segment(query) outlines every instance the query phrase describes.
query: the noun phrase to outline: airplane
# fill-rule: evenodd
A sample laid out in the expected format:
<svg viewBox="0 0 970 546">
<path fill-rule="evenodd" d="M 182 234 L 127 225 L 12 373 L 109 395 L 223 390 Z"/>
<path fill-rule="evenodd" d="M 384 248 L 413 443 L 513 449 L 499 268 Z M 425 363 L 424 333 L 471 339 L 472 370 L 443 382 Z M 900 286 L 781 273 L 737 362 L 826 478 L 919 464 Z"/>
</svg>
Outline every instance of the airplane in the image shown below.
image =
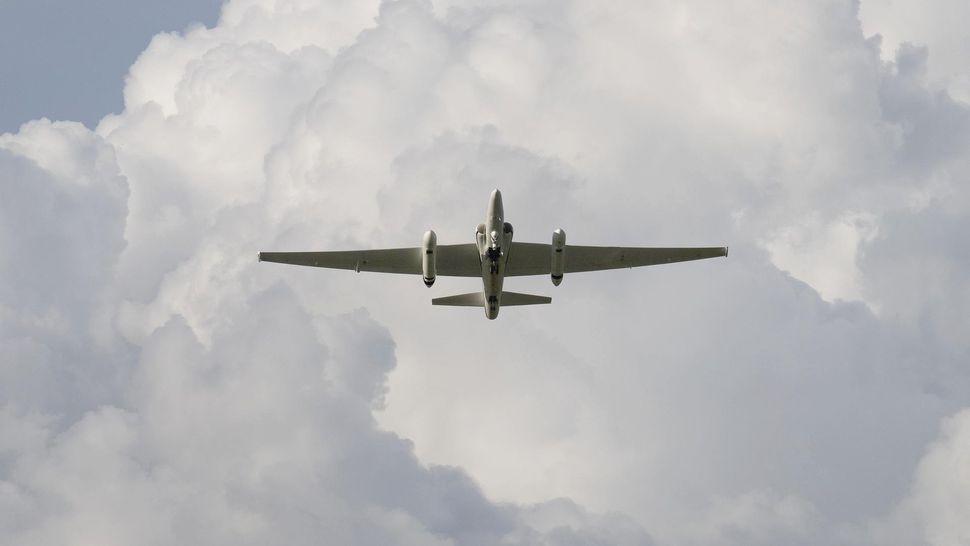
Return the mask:
<svg viewBox="0 0 970 546">
<path fill-rule="evenodd" d="M 477 225 L 475 244 L 438 245 L 436 234 L 429 230 L 423 235 L 422 247 L 343 251 L 303 252 L 259 252 L 258 261 L 369 272 L 422 275 L 424 284 L 430 288 L 438 276 L 481 277 L 484 291 L 431 299 L 433 305 L 483 307 L 488 320 L 497 318 L 501 306 L 515 306 L 551 303 L 551 297 L 503 291 L 505 277 L 537 275 L 550 275 L 554 286 L 560 286 L 565 273 L 572 273 L 636 267 L 727 256 L 728 247 L 661 248 L 577 246 L 565 244 L 566 237 L 562 228 L 553 231 L 551 244 L 513 242 L 513 226 L 505 220 L 502 193 L 497 189 L 491 193 L 485 223 Z"/>
</svg>

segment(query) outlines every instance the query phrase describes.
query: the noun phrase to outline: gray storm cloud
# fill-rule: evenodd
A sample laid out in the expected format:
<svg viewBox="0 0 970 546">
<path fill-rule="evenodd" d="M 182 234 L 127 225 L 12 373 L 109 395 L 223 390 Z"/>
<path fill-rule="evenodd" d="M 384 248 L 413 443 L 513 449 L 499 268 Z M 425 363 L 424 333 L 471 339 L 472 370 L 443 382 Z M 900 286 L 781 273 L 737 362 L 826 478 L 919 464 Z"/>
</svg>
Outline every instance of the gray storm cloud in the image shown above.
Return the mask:
<svg viewBox="0 0 970 546">
<path fill-rule="evenodd" d="M 851 1 L 707 3 L 624 2 L 337 2 L 236 0 L 226 3 L 218 26 L 157 36 L 129 71 L 123 113 L 105 117 L 94 132 L 69 122 L 36 121 L 0 138 L 0 348 L 0 542 L 20 544 L 82 543 L 599 544 L 961 544 L 970 538 L 970 504 L 960 472 L 970 454 L 968 345 L 963 331 L 970 305 L 966 246 L 969 109 L 959 96 L 959 78 L 940 79 L 930 49 L 907 43 L 889 52 Z M 255 251 L 414 245 L 429 227 L 446 243 L 469 241 L 491 188 L 501 187 L 517 239 L 543 241 L 559 226 L 578 244 L 731 244 L 729 260 L 567 278 L 554 292 L 547 279 L 515 280 L 520 288 L 554 295 L 550 308 L 507 311 L 493 324 L 474 311 L 432 309 L 418 279 L 345 274 L 255 264 Z M 459 279 L 440 279 L 434 295 L 475 288 Z"/>
</svg>

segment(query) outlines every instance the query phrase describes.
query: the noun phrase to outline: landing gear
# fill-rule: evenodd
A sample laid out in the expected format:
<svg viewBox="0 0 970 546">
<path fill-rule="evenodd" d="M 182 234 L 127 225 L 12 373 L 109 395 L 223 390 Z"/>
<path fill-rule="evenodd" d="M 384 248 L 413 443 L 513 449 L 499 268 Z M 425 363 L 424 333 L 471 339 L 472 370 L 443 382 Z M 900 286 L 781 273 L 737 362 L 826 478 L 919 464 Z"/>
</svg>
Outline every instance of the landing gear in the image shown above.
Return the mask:
<svg viewBox="0 0 970 546">
<path fill-rule="evenodd" d="M 490 263 L 490 273 L 494 274 L 498 274 L 499 264 L 499 259 L 501 255 L 500 249 L 491 247 L 486 250 L 485 254 Z"/>
</svg>

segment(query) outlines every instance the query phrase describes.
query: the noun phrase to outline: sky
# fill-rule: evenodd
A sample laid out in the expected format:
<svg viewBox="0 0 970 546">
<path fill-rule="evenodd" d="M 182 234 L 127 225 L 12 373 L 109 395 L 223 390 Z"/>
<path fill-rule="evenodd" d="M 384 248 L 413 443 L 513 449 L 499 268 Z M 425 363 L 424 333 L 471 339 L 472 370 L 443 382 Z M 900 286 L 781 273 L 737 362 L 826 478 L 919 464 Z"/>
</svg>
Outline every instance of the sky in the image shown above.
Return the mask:
<svg viewBox="0 0 970 546">
<path fill-rule="evenodd" d="M 124 78 L 130 66 L 156 33 L 181 31 L 191 24 L 215 25 L 222 2 L 218 0 L 182 0 L 163 2 L 139 0 L 96 0 L 84 2 L 72 2 L 60 0 L 6 0 L 0 4 L 0 66 L 4 70 L 0 82 L 0 132 L 16 132 L 24 122 L 41 118 L 78 121 L 93 129 L 105 114 L 121 111 Z"/>
<path fill-rule="evenodd" d="M 970 543 L 970 245 L 970 89 L 968 5 L 955 0 L 689 1 L 399 1 L 228 0 L 215 17 L 212 6 L 177 3 L 165 8 L 105 2 L 73 17 L 59 4 L 2 4 L 0 182 L 0 343 L 0 544 L 286 544 L 959 545 Z M 470 242 L 493 188 L 501 188 L 517 241 L 545 242 L 560 227 L 573 244 L 731 246 L 730 258 L 566 277 L 558 288 L 546 278 L 511 278 L 509 290 L 552 295 L 553 305 L 504 309 L 495 322 L 476 309 L 430 307 L 430 298 L 475 290 L 474 279 L 442 278 L 428 291 L 418 277 L 372 275 L 256 263 L 256 251 L 417 246 L 427 228 L 444 244 Z"/>
</svg>

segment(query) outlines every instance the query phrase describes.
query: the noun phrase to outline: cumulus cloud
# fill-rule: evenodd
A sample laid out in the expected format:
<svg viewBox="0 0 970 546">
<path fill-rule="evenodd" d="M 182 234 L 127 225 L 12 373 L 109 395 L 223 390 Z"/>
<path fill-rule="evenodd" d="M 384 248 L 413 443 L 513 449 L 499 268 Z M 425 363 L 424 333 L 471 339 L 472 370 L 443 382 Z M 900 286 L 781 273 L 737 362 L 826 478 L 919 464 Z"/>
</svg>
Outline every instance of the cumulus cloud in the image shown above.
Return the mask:
<svg viewBox="0 0 970 546">
<path fill-rule="evenodd" d="M 970 526 L 964 516 L 970 509 L 970 485 L 967 472 L 970 454 L 970 411 L 964 410 L 945 420 L 941 438 L 933 444 L 918 466 L 913 494 L 909 508 L 915 510 L 924 532 L 924 539 L 931 544 L 959 544 L 970 540 Z"/>
<path fill-rule="evenodd" d="M 116 164 L 114 148 L 77 123 L 51 123 L 45 120 L 26 124 L 18 135 L 0 135 L 0 177 L 0 247 L 6 257 L 0 266 L 0 326 L 4 358 L 0 366 L 3 401 L 54 411 L 81 410 L 98 400 L 110 403 L 114 398 L 114 387 L 124 373 L 128 348 L 121 344 L 112 326 L 114 265 L 126 245 L 122 234 L 127 214 L 128 187 Z"/>
<path fill-rule="evenodd" d="M 4 245 L 9 254 L 29 257 L 3 271 L 14 289 L 4 293 L 4 403 L 0 416 L 0 508 L 0 534 L 5 542 L 21 544 L 152 543 L 256 544 L 282 540 L 294 544 L 314 544 L 322 540 L 351 544 L 567 544 L 587 536 L 610 544 L 651 544 L 649 536 L 629 518 L 593 516 L 576 505 L 561 514 L 545 503 L 526 508 L 492 503 L 462 469 L 419 463 L 409 441 L 377 428 L 371 409 L 382 406 L 387 373 L 395 366 L 394 343 L 388 331 L 362 310 L 338 316 L 308 314 L 293 291 L 280 284 L 234 295 L 235 312 L 208 333 L 206 344 L 181 315 L 175 314 L 138 341 L 125 341 L 124 313 L 121 258 L 128 192 L 109 145 L 78 124 L 51 124 L 43 120 L 4 140 L 3 168 L 14 184 L 5 187 L 5 202 L 27 206 L 5 210 Z"/>
<path fill-rule="evenodd" d="M 965 409 L 943 421 L 940 437 L 930 445 L 917 467 L 914 482 L 909 494 L 889 517 L 871 522 L 867 529 L 870 541 L 885 544 L 911 544 L 916 543 L 950 545 L 964 544 L 970 537 L 970 530 L 965 515 L 970 507 L 968 493 L 970 486 L 967 481 L 968 443 L 970 436 L 970 411 Z"/>
<path fill-rule="evenodd" d="M 906 45 L 889 57 L 850 1 L 709 3 L 475 2 L 335 2 L 234 0 L 226 4 L 218 26 L 156 36 L 129 72 L 123 113 L 106 117 L 94 133 L 74 124 L 39 121 L 0 139 L 2 249 L 13 259 L 0 269 L 4 358 L 0 445 L 0 533 L 14 543 L 129 542 L 421 544 L 745 544 L 892 543 L 892 537 L 915 536 L 937 545 L 960 541 L 960 496 L 936 488 L 949 454 L 959 452 L 969 384 L 962 331 L 968 274 L 961 236 L 970 204 L 965 186 L 970 117 L 966 106 L 926 78 L 933 51 Z M 502 187 L 517 239 L 543 241 L 559 226 L 578 244 L 732 244 L 730 260 L 568 277 L 549 308 L 507 309 L 495 323 L 473 310 L 431 308 L 417 279 L 346 274 L 254 263 L 256 250 L 411 246 L 431 227 L 443 242 L 469 242 L 491 188 Z M 438 295 L 478 288 L 471 280 L 445 278 L 432 289 Z M 513 279 L 515 290 L 552 291 L 547 279 Z"/>
<path fill-rule="evenodd" d="M 965 3 L 952 0 L 938 0 L 929 5 L 910 0 L 867 0 L 860 3 L 860 14 L 866 33 L 878 35 L 883 43 L 883 57 L 892 60 L 895 51 L 909 44 L 920 44 L 928 47 L 932 52 L 927 71 L 932 87 L 945 89 L 964 102 L 970 101 L 970 76 L 967 72 L 965 60 L 970 51 L 970 43 L 966 39 L 966 30 L 958 23 L 970 14 Z"/>
<path fill-rule="evenodd" d="M 319 342 L 313 323 L 290 291 L 280 287 L 255 296 L 247 313 L 205 349 L 182 320 L 172 320 L 144 342 L 123 408 L 110 406 L 89 411 L 57 435 L 33 418 L 5 411 L 3 429 L 12 431 L 3 448 L 11 461 L 5 487 L 6 512 L 15 516 L 5 523 L 6 538 L 17 544 L 84 543 L 262 543 L 272 541 L 311 545 L 324 539 L 353 544 L 459 544 L 530 543 L 529 537 L 545 537 L 545 533 L 522 524 L 514 508 L 490 504 L 465 472 L 447 467 L 425 467 L 416 460 L 407 441 L 375 429 L 369 405 L 375 385 L 345 379 L 342 368 L 385 370 L 394 362 L 388 334 L 363 313 L 330 319 L 321 334 L 340 337 L 340 344 L 332 348 Z M 640 544 L 648 539 L 633 525 L 622 531 L 608 529 L 608 538 L 628 533 Z M 383 373 L 371 373 L 374 382 L 383 382 Z M 578 532 L 586 532 L 580 514 Z M 561 543 L 551 534 L 548 543 Z"/>
</svg>

